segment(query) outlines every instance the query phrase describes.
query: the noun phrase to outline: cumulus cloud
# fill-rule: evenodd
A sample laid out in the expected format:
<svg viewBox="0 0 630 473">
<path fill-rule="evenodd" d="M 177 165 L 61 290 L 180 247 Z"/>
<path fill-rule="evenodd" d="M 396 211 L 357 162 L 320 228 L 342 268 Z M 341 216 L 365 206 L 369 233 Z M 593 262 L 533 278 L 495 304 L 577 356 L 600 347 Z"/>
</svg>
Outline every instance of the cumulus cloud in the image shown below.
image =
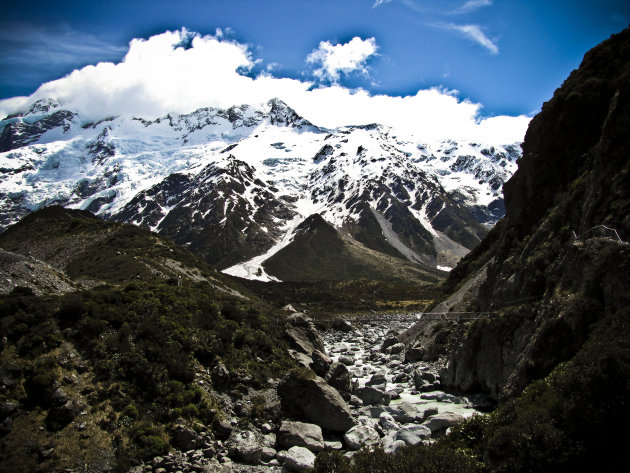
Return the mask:
<svg viewBox="0 0 630 473">
<path fill-rule="evenodd" d="M 369 38 L 364 40 L 358 37 L 354 37 L 349 43 L 333 45 L 330 41 L 324 41 L 320 42 L 319 47 L 308 55 L 306 61 L 311 64 L 320 65 L 320 67 L 314 70 L 315 76 L 321 79 L 328 80 L 334 83 L 339 81 L 341 73 L 346 74 L 357 72 L 368 75 L 367 66 L 367 60 L 372 56 L 376 54 L 378 48 L 374 38 Z"/>
<path fill-rule="evenodd" d="M 408 96 L 373 95 L 362 89 L 352 90 L 335 83 L 325 87 L 316 87 L 313 82 L 273 76 L 272 72 L 265 71 L 254 77 L 250 73 L 255 62 L 246 46 L 219 36 L 203 36 L 182 30 L 131 41 L 126 55 L 120 63 L 104 62 L 76 70 L 67 76 L 44 84 L 31 97 L 18 97 L 0 101 L 0 117 L 25 109 L 30 103 L 42 98 L 56 98 L 63 107 L 80 112 L 85 118 L 96 119 L 114 115 L 139 116 L 153 118 L 170 113 L 189 113 L 199 108 L 211 106 L 224 108 L 242 104 L 261 104 L 275 97 L 282 99 L 308 120 L 322 127 L 334 128 L 339 126 L 378 123 L 394 127 L 399 134 L 412 134 L 424 141 L 447 138 L 466 139 L 484 142 L 507 143 L 523 140 L 529 117 L 504 117 L 480 118 L 482 105 L 458 98 L 457 92 L 438 88 L 423 90 Z"/>
<path fill-rule="evenodd" d="M 467 25 L 461 25 L 450 23 L 445 26 L 446 28 L 460 33 L 469 39 L 482 46 L 492 54 L 499 54 L 499 49 L 496 43 L 487 37 L 478 25 L 473 24 Z"/>
</svg>

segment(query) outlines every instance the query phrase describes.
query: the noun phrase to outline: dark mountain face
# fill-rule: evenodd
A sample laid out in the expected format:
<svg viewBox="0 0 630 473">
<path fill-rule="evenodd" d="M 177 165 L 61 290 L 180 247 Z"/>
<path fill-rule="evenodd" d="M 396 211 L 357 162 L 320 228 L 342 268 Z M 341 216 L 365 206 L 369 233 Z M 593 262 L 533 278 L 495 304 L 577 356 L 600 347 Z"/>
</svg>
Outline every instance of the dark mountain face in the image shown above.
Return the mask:
<svg viewBox="0 0 630 473">
<path fill-rule="evenodd" d="M 506 218 L 498 224 L 474 251 L 466 257 L 450 275 L 448 282 L 450 288 L 460 287 L 463 281 L 481 272 L 487 274 L 478 289 L 474 310 L 495 311 L 495 318 L 475 325 L 451 359 L 443 380 L 453 388 L 463 390 L 482 389 L 496 397 L 517 395 L 531 381 L 545 376 L 560 362 L 571 358 L 587 340 L 591 325 L 607 316 L 617 314 L 630 303 L 630 248 L 626 242 L 630 237 L 630 188 L 628 184 L 630 143 L 630 30 L 625 30 L 587 53 L 579 69 L 574 71 L 530 125 L 516 173 L 505 185 Z"/>
</svg>

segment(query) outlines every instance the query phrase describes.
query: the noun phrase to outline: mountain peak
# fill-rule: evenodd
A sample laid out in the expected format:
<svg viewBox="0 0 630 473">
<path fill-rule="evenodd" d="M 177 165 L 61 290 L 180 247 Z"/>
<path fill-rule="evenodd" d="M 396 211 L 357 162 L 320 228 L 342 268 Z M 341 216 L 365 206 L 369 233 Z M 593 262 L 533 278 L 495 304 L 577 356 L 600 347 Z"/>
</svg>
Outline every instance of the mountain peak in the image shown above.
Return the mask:
<svg viewBox="0 0 630 473">
<path fill-rule="evenodd" d="M 288 106 L 285 102 L 278 98 L 272 98 L 267 103 L 269 110 L 268 114 L 270 118 L 271 124 L 277 125 L 294 126 L 299 128 L 304 127 L 315 127 L 312 123 L 300 116 L 295 110 Z"/>
</svg>

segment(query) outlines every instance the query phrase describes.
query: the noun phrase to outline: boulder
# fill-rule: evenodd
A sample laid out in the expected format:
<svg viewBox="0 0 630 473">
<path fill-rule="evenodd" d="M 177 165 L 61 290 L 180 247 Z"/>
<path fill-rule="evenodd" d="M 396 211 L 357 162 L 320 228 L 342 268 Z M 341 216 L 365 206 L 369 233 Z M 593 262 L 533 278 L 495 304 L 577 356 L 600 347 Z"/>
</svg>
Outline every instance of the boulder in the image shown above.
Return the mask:
<svg viewBox="0 0 630 473">
<path fill-rule="evenodd" d="M 325 450 L 328 451 L 339 451 L 343 449 L 343 445 L 341 442 L 337 441 L 325 441 Z"/>
<path fill-rule="evenodd" d="M 355 329 L 354 328 L 350 323 L 345 320 L 341 318 L 335 318 L 332 323 L 332 327 L 333 329 L 345 332 L 350 332 Z"/>
<path fill-rule="evenodd" d="M 419 361 L 423 359 L 427 352 L 426 348 L 419 344 L 415 344 L 407 350 L 406 349 L 405 356 L 405 362 L 412 362 Z"/>
<path fill-rule="evenodd" d="M 404 441 L 395 439 L 391 437 L 384 437 L 381 441 L 381 443 L 383 450 L 386 454 L 392 454 L 397 452 L 401 448 L 407 445 Z"/>
<path fill-rule="evenodd" d="M 218 440 L 227 440 L 230 436 L 232 432 L 232 424 L 227 420 L 223 419 L 221 420 L 215 420 L 213 423 L 213 429 L 215 436 Z"/>
<path fill-rule="evenodd" d="M 390 413 L 386 412 L 382 412 L 379 417 L 379 423 L 381 427 L 382 427 L 384 431 L 399 430 L 401 426 L 391 415 Z"/>
<path fill-rule="evenodd" d="M 388 336 L 384 341 L 381 347 L 381 352 L 386 352 L 387 349 L 392 346 L 400 342 L 396 336 Z"/>
<path fill-rule="evenodd" d="M 223 363 L 219 361 L 214 367 L 211 372 L 211 378 L 213 385 L 217 389 L 225 389 L 229 387 L 230 383 L 230 374 L 226 367 Z"/>
<path fill-rule="evenodd" d="M 261 456 L 261 460 L 265 462 L 268 462 L 275 458 L 277 453 L 276 450 L 270 447 L 262 447 Z"/>
<path fill-rule="evenodd" d="M 404 351 L 405 347 L 403 343 L 396 343 L 385 350 L 386 353 L 392 354 L 392 355 L 401 353 Z"/>
<path fill-rule="evenodd" d="M 364 405 L 388 405 L 390 401 L 390 397 L 383 391 L 377 388 L 370 386 L 366 386 L 354 390 L 355 395 L 360 398 Z"/>
<path fill-rule="evenodd" d="M 191 428 L 181 424 L 173 425 L 172 432 L 173 444 L 182 451 L 186 451 L 193 450 L 200 447 L 201 443 L 198 434 Z"/>
<path fill-rule="evenodd" d="M 371 386 L 376 387 L 385 391 L 387 385 L 386 372 L 382 371 L 373 375 L 372 375 L 370 379 L 366 382 L 366 386 Z"/>
<path fill-rule="evenodd" d="M 284 457 L 284 467 L 290 471 L 297 472 L 302 472 L 314 468 L 315 456 L 311 451 L 303 447 L 294 446 L 287 451 Z"/>
<path fill-rule="evenodd" d="M 325 448 L 322 432 L 322 429 L 318 425 L 300 422 L 288 421 L 283 421 L 277 433 L 277 442 L 279 446 L 287 449 L 295 446 L 304 447 L 313 452 L 319 452 Z"/>
<path fill-rule="evenodd" d="M 290 344 L 294 349 L 309 356 L 316 350 L 325 353 L 325 347 L 323 341 L 312 320 L 301 313 L 296 313 L 287 318 L 288 327 L 285 333 Z"/>
<path fill-rule="evenodd" d="M 355 363 L 355 361 L 353 357 L 348 355 L 344 355 L 339 358 L 339 362 L 347 366 L 353 366 Z"/>
<path fill-rule="evenodd" d="M 413 405 L 407 402 L 402 402 L 399 404 L 394 406 L 382 407 L 373 407 L 369 408 L 370 416 L 373 418 L 380 418 L 381 413 L 386 412 L 392 416 L 395 421 L 404 424 L 415 422 L 422 422 L 428 416 L 427 411 L 420 411 Z"/>
<path fill-rule="evenodd" d="M 262 455 L 262 447 L 253 432 L 245 430 L 240 432 L 233 432 L 228 442 L 229 446 L 228 450 L 230 457 L 243 461 L 243 462 L 255 464 L 260 462 Z"/>
<path fill-rule="evenodd" d="M 344 434 L 344 440 L 348 449 L 353 450 L 358 450 L 364 446 L 369 446 L 377 444 L 380 440 L 380 436 L 376 430 L 370 427 L 363 425 L 357 425 Z"/>
<path fill-rule="evenodd" d="M 444 431 L 448 428 L 451 427 L 464 419 L 462 415 L 456 413 L 450 412 L 445 412 L 432 415 L 422 424 L 429 429 L 433 433 Z"/>
<path fill-rule="evenodd" d="M 327 383 L 338 391 L 342 396 L 346 400 L 350 399 L 351 391 L 351 383 L 352 377 L 348 369 L 344 364 L 338 363 L 333 363 L 330 367 L 329 373 L 326 377 Z"/>
<path fill-rule="evenodd" d="M 348 406 L 337 390 L 327 384 L 325 380 L 315 376 L 311 377 L 306 373 L 294 370 L 280 382 L 277 389 L 281 402 L 282 409 L 287 413 L 319 425 L 323 429 L 340 432 L 344 432 L 351 428 L 355 423 Z"/>
<path fill-rule="evenodd" d="M 312 360 L 310 367 L 317 375 L 321 377 L 325 377 L 331 367 L 332 361 L 328 356 L 319 350 L 314 350 L 311 356 Z"/>
<path fill-rule="evenodd" d="M 400 429 L 396 434 L 395 439 L 403 441 L 407 445 L 415 445 L 419 443 L 423 440 L 427 439 L 432 435 L 432 431 L 424 425 L 416 424 L 407 424 Z"/>
</svg>

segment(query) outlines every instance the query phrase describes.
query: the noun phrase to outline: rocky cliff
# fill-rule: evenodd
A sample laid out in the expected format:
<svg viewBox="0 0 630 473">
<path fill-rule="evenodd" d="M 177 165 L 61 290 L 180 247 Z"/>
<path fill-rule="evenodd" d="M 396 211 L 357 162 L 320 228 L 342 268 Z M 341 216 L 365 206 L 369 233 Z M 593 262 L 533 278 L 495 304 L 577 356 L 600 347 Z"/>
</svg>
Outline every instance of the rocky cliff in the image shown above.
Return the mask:
<svg viewBox="0 0 630 473">
<path fill-rule="evenodd" d="M 461 261 L 447 280 L 448 289 L 454 292 L 471 279 L 485 273 L 481 283 L 472 286 L 476 296 L 459 305 L 460 309 L 492 312 L 494 317 L 471 324 L 459 347 L 452 354 L 442 379 L 445 385 L 460 391 L 482 390 L 497 398 L 514 396 L 533 380 L 544 377 L 559 363 L 574 356 L 588 337 L 590 326 L 605 316 L 617 313 L 630 302 L 630 247 L 626 242 L 630 236 L 630 188 L 628 184 L 630 139 L 630 29 L 626 29 L 587 53 L 579 69 L 574 71 L 530 124 L 516 174 L 504 185 L 506 215 L 477 248 Z"/>
</svg>

